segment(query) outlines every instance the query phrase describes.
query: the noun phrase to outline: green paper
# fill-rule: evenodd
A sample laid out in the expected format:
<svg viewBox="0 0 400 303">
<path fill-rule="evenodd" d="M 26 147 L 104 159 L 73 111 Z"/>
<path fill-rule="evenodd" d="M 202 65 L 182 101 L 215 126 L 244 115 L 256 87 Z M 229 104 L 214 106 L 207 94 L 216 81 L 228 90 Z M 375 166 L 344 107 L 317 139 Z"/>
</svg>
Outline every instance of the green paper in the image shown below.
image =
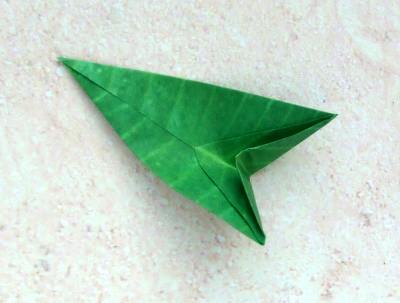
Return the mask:
<svg viewBox="0 0 400 303">
<path fill-rule="evenodd" d="M 210 84 L 147 72 L 64 58 L 59 58 L 133 153 L 152 171 L 171 187 L 225 221 L 247 236 L 261 244 L 265 244 L 265 237 L 250 180 L 250 176 L 282 155 L 332 120 L 336 115 L 284 102 Z"/>
</svg>

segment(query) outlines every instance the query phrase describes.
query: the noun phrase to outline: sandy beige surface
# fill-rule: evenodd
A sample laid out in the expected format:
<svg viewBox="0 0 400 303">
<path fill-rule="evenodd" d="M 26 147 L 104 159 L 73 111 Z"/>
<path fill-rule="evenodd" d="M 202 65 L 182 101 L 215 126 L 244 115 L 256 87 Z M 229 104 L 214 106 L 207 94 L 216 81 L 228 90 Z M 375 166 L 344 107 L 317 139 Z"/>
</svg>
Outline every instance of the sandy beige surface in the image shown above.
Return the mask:
<svg viewBox="0 0 400 303">
<path fill-rule="evenodd" d="M 400 3 L 396 1 L 177 1 L 77 1 L 0 1 L 0 302 L 308 302 L 400 302 Z M 340 114 L 333 122 L 258 174 L 252 180 L 268 241 L 266 246 L 259 246 L 165 186 L 132 155 L 56 59 L 60 55 L 142 69 L 219 84 Z"/>
</svg>

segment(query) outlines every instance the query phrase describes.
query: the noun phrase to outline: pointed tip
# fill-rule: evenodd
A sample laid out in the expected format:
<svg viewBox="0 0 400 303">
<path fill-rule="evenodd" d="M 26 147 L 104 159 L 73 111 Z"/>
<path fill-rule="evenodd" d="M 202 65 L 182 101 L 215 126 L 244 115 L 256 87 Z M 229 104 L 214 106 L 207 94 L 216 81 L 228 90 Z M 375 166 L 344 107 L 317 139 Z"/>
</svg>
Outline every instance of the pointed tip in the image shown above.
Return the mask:
<svg viewBox="0 0 400 303">
<path fill-rule="evenodd" d="M 329 123 L 339 115 L 335 113 L 325 112 L 321 112 L 321 118 L 314 123 L 318 124 L 322 123 L 323 125 L 321 127 Z"/>
<path fill-rule="evenodd" d="M 57 59 L 58 62 L 65 64 L 67 62 L 71 60 L 72 59 L 62 56 L 58 56 Z"/>
<path fill-rule="evenodd" d="M 329 114 L 327 120 L 327 122 L 329 122 L 336 118 L 338 115 L 339 114 L 333 113 L 327 113 Z"/>
<path fill-rule="evenodd" d="M 73 63 L 71 62 L 75 60 L 72 60 L 72 59 L 61 56 L 59 56 L 58 58 L 57 56 L 57 61 L 62 64 L 66 67 L 68 68 L 70 67 L 70 63 Z"/>
<path fill-rule="evenodd" d="M 261 245 L 264 245 L 266 242 L 266 237 L 264 232 L 261 227 L 260 231 L 252 231 L 252 236 L 250 238 L 256 242 Z"/>
<path fill-rule="evenodd" d="M 339 115 L 335 113 L 331 113 L 329 112 L 327 113 L 331 119 L 333 119 L 337 116 Z"/>
<path fill-rule="evenodd" d="M 262 236 L 257 238 L 257 243 L 258 243 L 263 246 L 263 244 L 264 246 L 266 242 L 266 238 L 264 234 L 262 234 Z"/>
<path fill-rule="evenodd" d="M 264 245 L 266 241 L 266 236 L 264 231 L 261 225 L 259 225 L 260 231 L 256 233 L 255 234 L 256 240 L 260 245 Z M 259 224 L 261 224 L 260 222 Z"/>
<path fill-rule="evenodd" d="M 64 66 L 69 67 L 73 67 L 74 64 L 80 61 L 78 60 L 62 56 L 58 56 L 60 57 L 57 57 L 57 61 L 63 64 Z"/>
</svg>

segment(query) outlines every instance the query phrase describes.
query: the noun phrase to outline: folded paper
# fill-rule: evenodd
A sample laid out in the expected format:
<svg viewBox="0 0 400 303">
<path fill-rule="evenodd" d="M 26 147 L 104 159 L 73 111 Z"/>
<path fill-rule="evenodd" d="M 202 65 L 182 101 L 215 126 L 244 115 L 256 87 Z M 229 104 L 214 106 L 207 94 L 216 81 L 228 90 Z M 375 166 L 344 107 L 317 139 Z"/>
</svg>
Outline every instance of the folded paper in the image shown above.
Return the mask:
<svg viewBox="0 0 400 303">
<path fill-rule="evenodd" d="M 171 187 L 225 221 L 247 236 L 261 244 L 265 244 L 265 237 L 250 180 L 250 176 L 276 159 L 325 125 L 336 116 L 333 114 L 243 92 L 200 82 L 136 70 L 64 58 L 59 58 L 133 153 L 152 171 Z"/>
</svg>

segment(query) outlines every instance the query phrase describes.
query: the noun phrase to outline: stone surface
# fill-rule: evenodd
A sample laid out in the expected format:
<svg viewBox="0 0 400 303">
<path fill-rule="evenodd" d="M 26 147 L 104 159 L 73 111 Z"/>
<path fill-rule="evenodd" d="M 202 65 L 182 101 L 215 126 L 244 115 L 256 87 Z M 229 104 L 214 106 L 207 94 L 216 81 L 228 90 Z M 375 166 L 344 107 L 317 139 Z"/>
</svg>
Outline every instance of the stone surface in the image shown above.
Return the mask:
<svg viewBox="0 0 400 303">
<path fill-rule="evenodd" d="M 400 302 L 400 5 L 398 1 L 262 1 L 88 1 L 3 1 L 0 8 L 0 302 L 346 302 Z M 132 155 L 56 60 L 59 55 L 147 70 L 214 83 L 333 112 L 340 114 L 333 122 L 276 162 L 253 177 L 254 188 L 268 240 L 266 247 L 259 246 L 165 186 Z"/>
</svg>

